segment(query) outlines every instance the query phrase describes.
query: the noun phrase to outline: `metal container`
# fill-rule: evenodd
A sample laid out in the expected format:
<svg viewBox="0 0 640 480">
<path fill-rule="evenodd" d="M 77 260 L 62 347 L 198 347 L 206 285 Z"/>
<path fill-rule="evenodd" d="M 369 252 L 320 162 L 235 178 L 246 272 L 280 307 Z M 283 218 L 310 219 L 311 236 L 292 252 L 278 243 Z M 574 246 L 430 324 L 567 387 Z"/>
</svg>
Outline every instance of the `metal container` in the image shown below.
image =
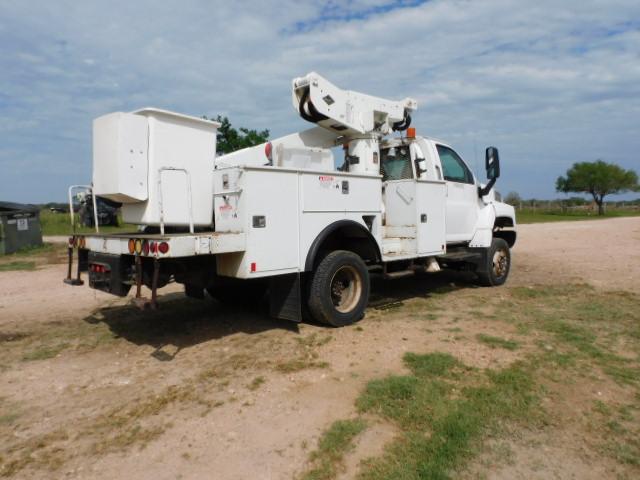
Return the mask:
<svg viewBox="0 0 640 480">
<path fill-rule="evenodd" d="M 39 211 L 37 207 L 9 202 L 0 202 L 0 255 L 13 253 L 25 247 L 38 246 L 42 245 L 42 234 L 39 215 Z"/>
</svg>

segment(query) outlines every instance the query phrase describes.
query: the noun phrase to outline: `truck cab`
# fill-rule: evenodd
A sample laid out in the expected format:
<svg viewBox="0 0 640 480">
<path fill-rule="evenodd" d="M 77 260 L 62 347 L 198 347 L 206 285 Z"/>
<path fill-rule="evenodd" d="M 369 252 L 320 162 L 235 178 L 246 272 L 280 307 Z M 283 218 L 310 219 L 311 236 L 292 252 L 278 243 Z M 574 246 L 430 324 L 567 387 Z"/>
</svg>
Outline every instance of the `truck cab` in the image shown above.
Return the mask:
<svg viewBox="0 0 640 480">
<path fill-rule="evenodd" d="M 513 207 L 495 200 L 495 194 L 493 189 L 483 192 L 485 186 L 478 181 L 470 168 L 462 158 L 451 146 L 439 140 L 417 136 L 412 128 L 406 137 L 392 139 L 380 145 L 381 171 L 385 195 L 385 202 L 391 202 L 394 192 L 402 197 L 402 191 L 395 185 L 412 179 L 420 183 L 429 182 L 442 183 L 444 187 L 439 192 L 434 190 L 429 197 L 429 202 L 442 202 L 444 211 L 443 223 L 439 226 L 443 232 L 445 243 L 451 245 L 488 246 L 487 230 L 493 231 L 496 221 L 500 227 L 515 227 L 515 212 Z M 508 236 L 512 246 L 515 242 L 515 230 Z M 403 200 L 406 204 L 412 201 L 406 194 Z M 432 227 L 428 235 L 434 235 Z"/>
</svg>

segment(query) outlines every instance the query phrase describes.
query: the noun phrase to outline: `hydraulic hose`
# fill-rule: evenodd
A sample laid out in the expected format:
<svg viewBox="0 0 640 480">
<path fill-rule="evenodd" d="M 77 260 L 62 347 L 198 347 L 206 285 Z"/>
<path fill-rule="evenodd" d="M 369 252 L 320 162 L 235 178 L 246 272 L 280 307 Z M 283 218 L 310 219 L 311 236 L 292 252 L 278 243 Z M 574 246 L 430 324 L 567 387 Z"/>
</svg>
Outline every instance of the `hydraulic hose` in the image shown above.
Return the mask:
<svg viewBox="0 0 640 480">
<path fill-rule="evenodd" d="M 392 125 L 392 130 L 395 131 L 403 131 L 407 129 L 410 125 L 412 120 L 411 116 L 408 114 L 406 110 L 405 109 L 404 115 L 404 119 L 400 121 L 393 124 Z"/>
<path fill-rule="evenodd" d="M 310 90 L 306 88 L 300 98 L 299 107 L 299 113 L 303 119 L 313 123 L 328 119 L 328 117 L 318 112 L 317 110 L 309 98 L 309 94 Z"/>
</svg>

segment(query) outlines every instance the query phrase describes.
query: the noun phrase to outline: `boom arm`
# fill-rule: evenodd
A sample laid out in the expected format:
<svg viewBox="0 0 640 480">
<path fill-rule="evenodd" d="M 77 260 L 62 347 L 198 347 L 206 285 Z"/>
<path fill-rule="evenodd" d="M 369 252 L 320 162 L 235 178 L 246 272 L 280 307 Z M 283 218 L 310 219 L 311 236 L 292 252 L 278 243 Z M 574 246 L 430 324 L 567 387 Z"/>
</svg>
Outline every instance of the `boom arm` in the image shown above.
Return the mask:
<svg viewBox="0 0 640 480">
<path fill-rule="evenodd" d="M 316 123 L 322 127 L 348 137 L 355 137 L 374 133 L 378 135 L 386 135 L 392 130 L 405 130 L 411 122 L 410 112 L 417 109 L 417 102 L 409 97 L 399 101 L 394 101 L 339 88 L 317 73 L 311 72 L 305 76 L 293 79 L 292 98 L 294 106 L 304 119 Z"/>
<path fill-rule="evenodd" d="M 393 131 L 407 130 L 411 122 L 410 112 L 417 110 L 417 102 L 409 97 L 399 101 L 394 101 L 347 90 L 342 90 L 315 72 L 311 72 L 305 76 L 293 80 L 292 91 L 292 98 L 294 106 L 302 117 L 329 131 L 341 135 L 348 146 L 346 161 L 348 171 L 362 174 L 380 175 L 379 157 L 379 139 Z"/>
</svg>

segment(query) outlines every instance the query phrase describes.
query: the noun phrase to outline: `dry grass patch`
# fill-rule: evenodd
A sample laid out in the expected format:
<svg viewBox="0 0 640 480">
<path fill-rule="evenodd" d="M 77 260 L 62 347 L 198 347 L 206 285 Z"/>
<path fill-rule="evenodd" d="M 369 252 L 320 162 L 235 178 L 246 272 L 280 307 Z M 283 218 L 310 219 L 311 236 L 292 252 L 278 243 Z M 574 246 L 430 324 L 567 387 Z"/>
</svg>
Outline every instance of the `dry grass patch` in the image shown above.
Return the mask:
<svg viewBox="0 0 640 480">
<path fill-rule="evenodd" d="M 292 359 L 292 360 L 281 362 L 276 364 L 275 367 L 276 371 L 283 373 L 292 373 L 308 369 L 323 369 L 329 367 L 329 363 L 322 361 L 318 361 L 307 359 Z"/>
<path fill-rule="evenodd" d="M 260 377 L 255 377 L 247 386 L 248 389 L 253 391 L 258 389 L 260 386 L 266 382 L 266 379 L 262 376 L 258 376 Z"/>
<path fill-rule="evenodd" d="M 0 266 L 0 272 L 13 271 L 30 271 L 35 270 L 37 264 L 33 261 L 11 261 L 13 262 L 1 263 Z"/>
<path fill-rule="evenodd" d="M 5 271 L 25 270 L 29 271 L 45 265 L 63 263 L 67 260 L 66 253 L 66 245 L 57 243 L 45 243 L 40 246 L 23 248 L 17 252 L 0 257 L 0 272 Z"/>
<path fill-rule="evenodd" d="M 502 338 L 485 334 L 476 335 L 477 340 L 483 343 L 491 348 L 503 348 L 509 350 L 515 350 L 519 347 L 519 343 L 515 341 Z"/>
</svg>

